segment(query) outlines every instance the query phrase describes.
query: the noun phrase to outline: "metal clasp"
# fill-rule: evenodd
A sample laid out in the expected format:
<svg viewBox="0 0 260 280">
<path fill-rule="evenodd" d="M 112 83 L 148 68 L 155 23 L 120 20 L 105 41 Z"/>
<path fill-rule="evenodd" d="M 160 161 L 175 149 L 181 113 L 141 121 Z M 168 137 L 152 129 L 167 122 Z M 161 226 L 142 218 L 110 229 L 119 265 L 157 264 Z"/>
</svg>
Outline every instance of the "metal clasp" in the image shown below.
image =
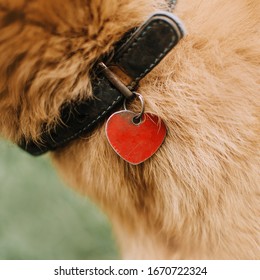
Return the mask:
<svg viewBox="0 0 260 280">
<path fill-rule="evenodd" d="M 142 122 L 143 114 L 144 116 L 145 105 L 144 100 L 142 95 L 136 92 L 133 92 L 134 95 L 139 99 L 141 106 L 141 108 L 140 113 L 138 113 L 134 116 L 133 121 L 134 124 L 138 124 Z M 126 100 L 125 98 L 123 105 L 125 111 L 129 111 L 128 110 L 126 106 Z"/>
<path fill-rule="evenodd" d="M 102 62 L 97 65 L 101 68 L 102 72 L 105 76 L 127 99 L 130 99 L 136 95 L 119 79 L 106 65 Z"/>
</svg>

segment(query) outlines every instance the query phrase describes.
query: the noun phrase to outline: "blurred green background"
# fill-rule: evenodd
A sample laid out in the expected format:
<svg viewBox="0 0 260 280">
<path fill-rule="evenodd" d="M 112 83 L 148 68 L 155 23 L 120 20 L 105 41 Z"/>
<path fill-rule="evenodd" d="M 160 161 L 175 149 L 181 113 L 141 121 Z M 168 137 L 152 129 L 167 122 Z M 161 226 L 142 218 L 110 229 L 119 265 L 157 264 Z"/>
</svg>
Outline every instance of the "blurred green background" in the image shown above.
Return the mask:
<svg viewBox="0 0 260 280">
<path fill-rule="evenodd" d="M 88 200 L 75 192 L 60 181 L 55 172 L 47 156 L 36 158 L 30 156 L 15 146 L 0 140 L 0 259 L 118 259 L 119 257 L 111 231 L 110 226 L 105 216 Z"/>
</svg>

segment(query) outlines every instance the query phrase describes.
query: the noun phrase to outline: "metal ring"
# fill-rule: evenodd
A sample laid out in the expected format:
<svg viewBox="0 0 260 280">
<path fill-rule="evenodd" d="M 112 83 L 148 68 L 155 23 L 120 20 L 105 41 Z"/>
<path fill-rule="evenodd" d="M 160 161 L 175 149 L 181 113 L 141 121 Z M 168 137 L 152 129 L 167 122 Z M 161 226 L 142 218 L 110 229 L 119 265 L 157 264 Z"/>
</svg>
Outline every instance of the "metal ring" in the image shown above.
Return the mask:
<svg viewBox="0 0 260 280">
<path fill-rule="evenodd" d="M 138 121 L 136 122 L 140 122 L 143 115 L 144 114 L 145 106 L 144 100 L 142 95 L 136 92 L 133 92 L 136 97 L 138 97 L 139 100 L 141 104 L 141 109 L 140 113 L 139 113 L 133 118 L 136 120 Z M 125 98 L 123 105 L 124 110 L 127 110 L 126 105 L 126 100 Z"/>
</svg>

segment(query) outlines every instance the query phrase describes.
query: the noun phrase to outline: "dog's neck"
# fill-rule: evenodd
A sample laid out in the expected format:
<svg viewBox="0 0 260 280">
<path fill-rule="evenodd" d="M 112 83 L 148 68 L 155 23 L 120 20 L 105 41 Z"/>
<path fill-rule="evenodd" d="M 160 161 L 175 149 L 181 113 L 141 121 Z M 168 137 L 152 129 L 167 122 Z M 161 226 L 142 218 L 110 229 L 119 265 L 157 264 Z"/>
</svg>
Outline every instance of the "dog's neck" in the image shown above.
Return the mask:
<svg viewBox="0 0 260 280">
<path fill-rule="evenodd" d="M 102 58 L 108 66 L 115 65 L 126 73 L 131 79 L 131 83 L 126 86 L 115 77 L 112 72 L 106 66 L 100 69 L 100 62 L 93 67 L 92 74 L 92 80 L 93 98 L 78 102 L 72 102 L 68 104 L 61 109 L 61 122 L 54 127 L 51 131 L 43 127 L 39 141 L 35 142 L 31 140 L 22 140 L 19 145 L 24 150 L 33 155 L 40 155 L 46 152 L 57 149 L 85 133 L 89 133 L 103 120 L 120 106 L 125 98 L 132 98 L 131 92 L 137 88 L 139 81 L 147 75 L 181 39 L 184 33 L 183 28 L 179 20 L 171 14 L 167 12 L 157 12 L 140 27 L 134 30 L 129 31 L 115 46 L 112 58 L 110 54 L 106 58 Z M 175 7 L 176 1 L 169 1 L 169 7 Z M 126 91 L 130 93 L 126 97 Z M 152 53 L 150 47 L 152 44 Z"/>
</svg>

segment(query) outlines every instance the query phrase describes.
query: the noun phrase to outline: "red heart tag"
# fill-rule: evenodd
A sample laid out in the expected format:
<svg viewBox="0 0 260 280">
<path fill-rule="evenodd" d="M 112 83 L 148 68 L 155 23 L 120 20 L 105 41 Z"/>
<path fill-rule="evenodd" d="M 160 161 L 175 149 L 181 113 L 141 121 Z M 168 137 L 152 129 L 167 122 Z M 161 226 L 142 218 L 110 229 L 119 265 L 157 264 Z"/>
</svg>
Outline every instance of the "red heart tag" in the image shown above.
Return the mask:
<svg viewBox="0 0 260 280">
<path fill-rule="evenodd" d="M 163 142 L 165 138 L 166 134 L 166 127 L 163 121 L 159 119 L 156 115 L 154 115 L 147 113 L 144 114 L 140 123 L 136 124 L 134 122 L 134 118 L 136 117 L 136 113 L 127 110 L 123 110 L 115 113 L 111 115 L 107 122 L 106 127 L 106 133 L 108 140 L 110 144 L 117 154 L 121 156 L 124 160 L 132 164 L 136 165 L 143 162 L 147 159 L 151 157 L 159 148 Z"/>
</svg>

